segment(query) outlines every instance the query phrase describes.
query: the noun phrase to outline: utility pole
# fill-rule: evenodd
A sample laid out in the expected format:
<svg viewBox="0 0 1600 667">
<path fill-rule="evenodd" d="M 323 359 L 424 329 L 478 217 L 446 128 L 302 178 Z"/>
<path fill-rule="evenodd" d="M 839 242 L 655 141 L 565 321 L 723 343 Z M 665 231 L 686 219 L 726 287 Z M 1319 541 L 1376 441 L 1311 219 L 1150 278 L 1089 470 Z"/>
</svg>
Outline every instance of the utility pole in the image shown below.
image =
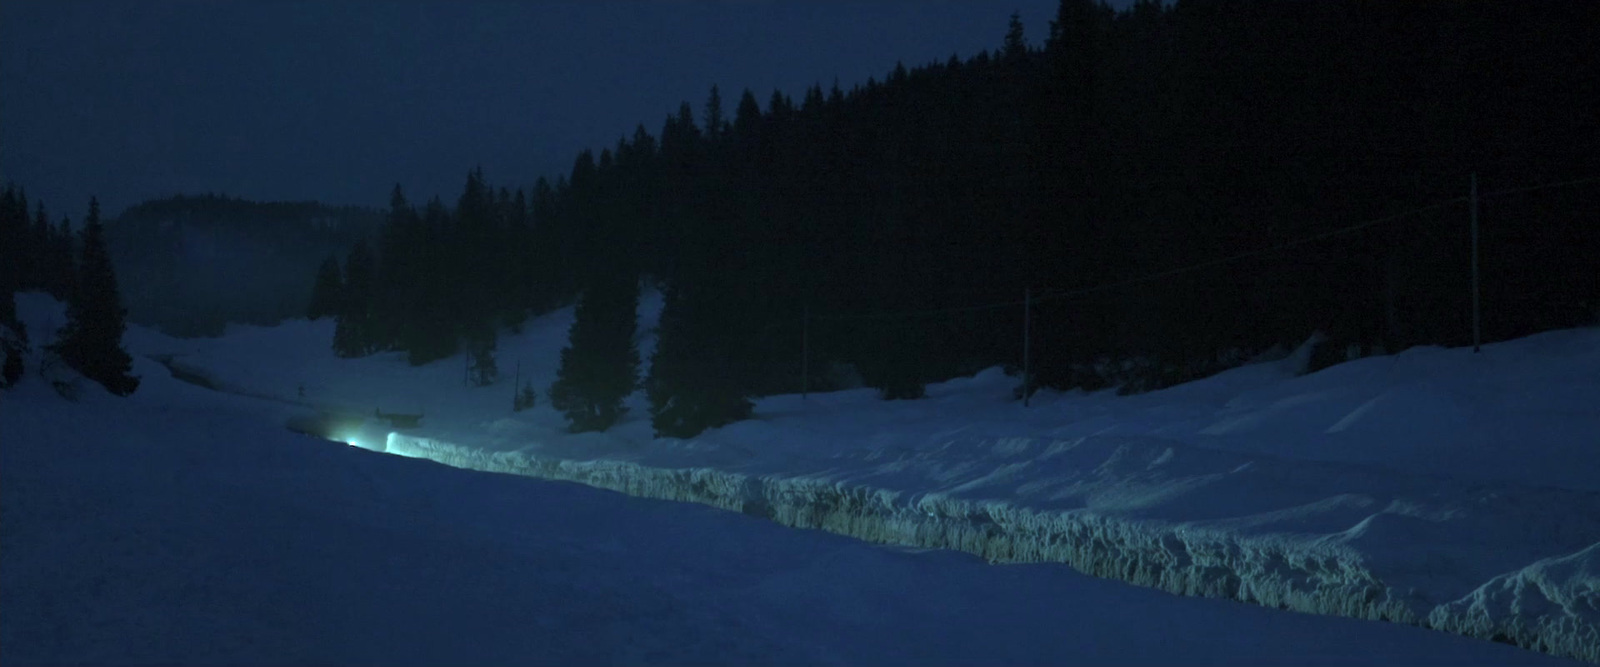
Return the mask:
<svg viewBox="0 0 1600 667">
<path fill-rule="evenodd" d="M 1031 372 L 1031 287 L 1025 287 L 1024 337 L 1023 362 L 1023 382 L 1022 386 L 1024 407 L 1028 407 L 1030 402 Z"/>
<path fill-rule="evenodd" d="M 805 304 L 803 311 L 802 342 L 802 400 L 808 400 L 809 382 L 809 304 Z"/>
<path fill-rule="evenodd" d="M 1473 347 L 1474 354 L 1480 352 L 1481 345 L 1480 273 L 1479 268 L 1479 234 L 1478 211 L 1478 193 L 1476 173 L 1474 171 L 1471 176 L 1470 205 L 1472 292 Z"/>
</svg>

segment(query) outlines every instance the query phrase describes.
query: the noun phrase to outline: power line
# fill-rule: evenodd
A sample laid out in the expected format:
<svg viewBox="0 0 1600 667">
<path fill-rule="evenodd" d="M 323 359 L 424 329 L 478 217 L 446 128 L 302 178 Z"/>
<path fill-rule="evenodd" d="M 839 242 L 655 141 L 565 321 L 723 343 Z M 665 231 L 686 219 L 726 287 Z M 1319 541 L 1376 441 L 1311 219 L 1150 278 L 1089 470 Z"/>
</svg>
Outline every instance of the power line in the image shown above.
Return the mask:
<svg viewBox="0 0 1600 667">
<path fill-rule="evenodd" d="M 900 311 L 883 311 L 872 313 L 852 313 L 812 316 L 812 319 L 823 320 L 882 319 L 890 319 L 904 317 L 915 317 L 966 312 L 973 312 L 1020 306 L 1024 305 L 1024 300 L 1008 301 L 969 306 Z"/>
<path fill-rule="evenodd" d="M 1268 254 L 1369 228 L 1401 218 L 1442 208 L 1466 201 L 1467 197 L 1460 197 L 1305 237 L 1273 246 L 1240 253 L 1195 264 L 1104 284 L 1072 290 L 1054 292 L 1032 297 L 1034 302 L 1067 298 L 1161 279 L 1204 269 L 1255 256 Z M 814 319 L 829 320 L 906 318 L 1020 307 L 1025 305 L 1026 300 L 1011 300 L 967 306 L 900 311 L 883 311 L 871 313 L 841 314 L 814 316 Z"/>
<path fill-rule="evenodd" d="M 1495 197 L 1526 192 L 1600 182 L 1600 176 L 1589 177 L 1553 183 L 1533 185 L 1478 194 L 1480 199 Z"/>
<path fill-rule="evenodd" d="M 1412 209 L 1311 235 L 1272 246 L 1239 253 L 1194 264 L 1103 284 L 1076 289 L 1046 293 L 1032 298 L 1033 302 L 1064 299 L 1163 279 L 1209 268 L 1248 258 L 1266 255 L 1367 229 L 1403 218 L 1444 208 L 1466 202 L 1469 198 L 1463 196 L 1440 201 L 1430 205 Z M 883 311 L 867 313 L 843 313 L 827 315 L 813 315 L 810 319 L 835 321 L 858 319 L 869 320 L 919 317 L 1021 307 L 1025 305 L 1026 300 L 1008 300 L 976 305 L 897 311 Z M 1527 192 L 1600 182 L 1600 175 L 1578 179 L 1513 188 L 1477 194 L 1480 199 L 1496 197 Z"/>
<path fill-rule="evenodd" d="M 1152 281 L 1213 267 L 1247 258 L 1269 254 L 1373 227 L 1405 217 L 1443 208 L 1467 201 L 1468 197 L 1458 197 L 1430 205 L 1323 232 L 1273 246 L 1240 253 L 1195 264 L 1104 284 L 1079 289 L 1053 293 L 1037 297 L 1034 301 L 1060 299 Z"/>
</svg>

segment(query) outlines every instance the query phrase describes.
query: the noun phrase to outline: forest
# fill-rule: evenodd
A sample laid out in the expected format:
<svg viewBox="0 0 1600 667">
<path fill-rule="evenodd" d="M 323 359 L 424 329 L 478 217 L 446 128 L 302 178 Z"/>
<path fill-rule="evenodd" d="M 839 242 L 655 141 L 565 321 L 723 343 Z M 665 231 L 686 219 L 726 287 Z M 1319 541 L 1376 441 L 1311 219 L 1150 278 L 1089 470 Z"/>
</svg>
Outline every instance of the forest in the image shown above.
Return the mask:
<svg viewBox="0 0 1600 667">
<path fill-rule="evenodd" d="M 383 215 L 374 209 L 303 202 L 258 202 L 217 194 L 157 198 L 128 208 L 106 226 L 108 242 L 118 274 L 124 282 L 130 321 L 180 336 L 220 336 L 229 322 L 262 325 L 276 324 L 286 318 L 303 316 L 315 268 L 329 253 L 346 251 L 354 242 L 374 234 Z"/>
<path fill-rule="evenodd" d="M 1144 1 L 1121 13 L 1087 0 L 1063 0 L 1039 49 L 1014 17 L 999 50 L 893 70 L 848 90 L 814 84 L 798 101 L 777 90 L 762 101 L 748 89 L 729 102 L 714 85 L 699 108 L 686 102 L 653 134 L 642 125 L 610 146 L 577 154 L 570 172 L 523 189 L 496 188 L 475 169 L 452 209 L 437 199 L 415 208 L 397 186 L 379 239 L 348 257 L 339 349 L 350 356 L 401 348 L 418 364 L 455 352 L 460 343 L 490 361 L 495 328 L 582 298 L 572 372 L 623 377 L 638 281 L 659 283 L 668 298 L 649 378 L 658 431 L 683 434 L 747 415 L 750 396 L 828 388 L 847 366 L 887 398 L 919 398 L 924 384 L 1001 363 L 1028 367 L 1026 387 L 1149 390 L 1202 376 L 1322 332 L 1316 365 L 1423 344 L 1472 343 L 1472 217 L 1479 218 L 1482 337 L 1497 340 L 1600 320 L 1600 235 L 1594 217 L 1600 198 L 1599 56 L 1586 39 L 1598 18 L 1593 5 L 1568 3 Z M 607 332 L 593 353 L 579 330 Z"/>
<path fill-rule="evenodd" d="M 710 89 L 708 96 L 574 157 L 570 171 L 527 184 L 498 184 L 474 168 L 454 201 L 411 202 L 399 183 L 373 232 L 335 246 L 349 251 L 305 261 L 300 285 L 316 284 L 309 315 L 338 318 L 334 348 L 345 357 L 398 349 L 417 365 L 468 350 L 479 382 L 493 382 L 496 332 L 564 305 L 579 305 L 561 381 L 549 392 L 580 431 L 607 426 L 628 391 L 647 389 L 658 434 L 684 436 L 749 415 L 751 397 L 867 384 L 889 399 L 918 399 L 926 384 L 1000 364 L 1019 375 L 1018 398 L 1039 388 L 1146 391 L 1201 377 L 1322 335 L 1313 366 L 1420 345 L 1472 345 L 1476 299 L 1483 343 L 1600 321 L 1600 113 L 1600 51 L 1590 44 L 1600 13 L 1595 3 L 1305 2 L 1282 0 L 1143 0 L 1120 12 L 1090 0 L 1063 0 L 1048 26 L 1024 26 L 1014 15 L 996 50 L 920 64 L 893 63 L 884 75 L 847 88 L 819 82 L 798 95 Z M 667 299 L 649 369 L 641 378 L 634 313 L 641 285 L 659 286 Z"/>
</svg>

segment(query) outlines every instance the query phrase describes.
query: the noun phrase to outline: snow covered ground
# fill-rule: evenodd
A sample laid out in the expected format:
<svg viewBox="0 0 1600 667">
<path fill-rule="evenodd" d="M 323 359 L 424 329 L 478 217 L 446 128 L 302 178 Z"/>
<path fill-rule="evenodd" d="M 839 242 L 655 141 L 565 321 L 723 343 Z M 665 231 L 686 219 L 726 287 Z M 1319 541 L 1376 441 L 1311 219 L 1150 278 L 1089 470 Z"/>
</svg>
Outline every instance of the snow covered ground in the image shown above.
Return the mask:
<svg viewBox="0 0 1600 667">
<path fill-rule="evenodd" d="M 1409 664 L 1556 665 L 1565 661 L 1514 648 L 1397 625 L 1290 614 L 1218 600 L 1177 597 L 1082 575 L 1060 566 L 991 566 L 963 553 L 885 548 L 690 504 L 644 500 L 579 486 L 452 469 L 431 462 L 387 456 L 290 433 L 272 422 L 285 413 L 278 404 L 211 393 L 169 379 L 155 363 L 140 361 L 145 387 L 126 400 L 87 390 L 79 403 L 64 402 L 36 377 L 0 397 L 0 600 L 0 660 L 7 664 L 820 664 L 922 665 L 1003 664 Z"/>
<path fill-rule="evenodd" d="M 604 434 L 567 435 L 560 417 L 547 407 L 512 414 L 511 384 L 465 389 L 459 359 L 413 369 L 398 354 L 339 361 L 328 351 L 332 323 L 293 322 L 274 328 L 237 327 L 218 340 L 174 340 L 136 328 L 127 341 L 137 354 L 164 356 L 224 389 L 273 398 L 268 420 L 289 420 L 298 401 L 361 416 L 374 410 L 425 414 L 423 428 L 393 434 L 370 423 L 350 437 L 362 446 L 474 468 L 577 481 L 651 497 L 692 500 L 776 520 L 893 544 L 960 549 L 998 561 L 1063 561 L 1086 572 L 1178 592 L 1239 599 L 1276 607 L 1422 624 L 1600 662 L 1600 366 L 1600 329 L 1560 331 L 1485 347 L 1483 354 L 1424 347 L 1299 376 L 1304 352 L 1147 395 L 1046 394 L 1027 409 L 1008 399 L 1014 381 L 995 370 L 931 387 L 926 401 L 883 403 L 866 390 L 763 399 L 754 418 L 688 441 L 652 440 L 641 396 L 627 422 Z M 1203 620 L 1184 617 L 1155 632 L 1162 641 L 1179 626 L 1198 623 L 1224 635 L 1253 632 L 1215 615 L 1246 608 L 1271 618 L 1313 619 L 1210 600 L 1187 599 L 1065 574 L 1059 567 L 978 568 L 961 577 L 1021 577 L 1018 590 L 1046 589 L 1056 577 L 1152 600 L 1209 605 Z M 508 373 L 518 362 L 542 393 L 551 380 L 571 316 L 570 309 L 531 322 L 523 334 L 501 338 L 500 365 Z M 1094 621 L 1081 615 L 1080 592 L 1048 600 L 1002 599 L 986 614 L 1057 620 L 1014 637 L 1024 645 Z M 838 589 L 919 597 L 925 585 L 886 560 L 870 579 Z M 951 553 L 909 554 L 843 542 L 871 558 L 977 565 Z M 763 531 L 760 550 L 771 540 L 824 539 L 724 513 L 713 520 Z M 1205 650 L 1156 655 L 1115 648 L 1104 659 L 1193 660 Z M 447 519 L 514 534 L 523 518 L 492 526 L 472 516 Z M 948 662 L 994 662 L 993 654 L 938 652 Z M 660 310 L 658 295 L 640 305 L 645 327 Z M 1067 654 L 1011 654 L 1020 661 L 1061 661 Z M 146 382 L 170 383 L 160 368 L 145 364 Z M 663 526 L 622 524 L 661 539 Z M 845 662 L 882 662 L 859 653 L 835 656 Z M 1296 651 L 1264 659 L 1316 661 Z M 1359 622 L 1363 632 L 1402 627 Z M 796 662 L 833 661 L 831 657 L 807 653 Z M 1072 614 L 1067 630 L 1055 615 Z"/>
</svg>

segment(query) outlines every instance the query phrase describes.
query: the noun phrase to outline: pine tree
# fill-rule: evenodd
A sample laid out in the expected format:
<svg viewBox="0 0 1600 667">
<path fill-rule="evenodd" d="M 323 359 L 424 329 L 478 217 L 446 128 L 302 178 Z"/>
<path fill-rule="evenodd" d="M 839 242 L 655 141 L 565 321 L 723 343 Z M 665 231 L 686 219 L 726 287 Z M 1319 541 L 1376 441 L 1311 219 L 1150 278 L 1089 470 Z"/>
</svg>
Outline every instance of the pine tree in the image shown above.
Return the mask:
<svg viewBox="0 0 1600 667">
<path fill-rule="evenodd" d="M 330 256 L 320 265 L 313 288 L 312 298 L 307 312 L 308 319 L 315 320 L 325 317 L 330 317 L 339 315 L 343 280 L 337 258 Z"/>
<path fill-rule="evenodd" d="M 14 187 L 8 185 L 0 196 L 0 326 L 20 328 L 15 309 L 14 294 L 21 289 L 23 282 L 23 267 L 25 258 L 31 253 L 27 239 L 27 216 L 26 203 L 18 200 Z"/>
<path fill-rule="evenodd" d="M 577 305 L 574 322 L 569 331 L 569 345 L 562 351 L 558 378 L 548 391 L 551 405 L 565 414 L 572 432 L 602 431 L 617 423 L 626 412 L 623 401 L 637 387 L 639 356 L 634 339 L 638 301 L 637 279 L 631 275 L 597 277 Z"/>
<path fill-rule="evenodd" d="M 75 284 L 77 277 L 77 269 L 75 262 L 76 241 L 72 223 L 68 217 L 63 216 L 59 224 L 48 232 L 45 261 L 47 266 L 46 285 L 47 291 L 59 299 L 70 300 L 75 292 Z"/>
<path fill-rule="evenodd" d="M 495 353 L 497 346 L 497 336 L 495 328 L 489 323 L 477 325 L 477 329 L 467 336 L 468 353 L 470 357 L 469 374 L 469 382 L 474 386 L 482 387 L 494 384 L 498 379 L 498 369 Z"/>
<path fill-rule="evenodd" d="M 692 293 L 670 283 L 666 290 L 664 307 L 658 327 L 658 342 L 645 385 L 650 404 L 653 430 L 657 437 L 691 438 L 705 430 L 750 417 L 753 405 L 744 391 L 733 352 L 718 345 L 728 342 L 726 332 L 713 317 L 718 296 L 710 290 Z"/>
<path fill-rule="evenodd" d="M 407 350 L 409 364 L 418 366 L 449 357 L 458 350 L 462 321 L 459 316 L 457 277 L 449 248 L 452 242 L 452 220 L 449 212 L 437 196 L 426 204 L 417 231 L 415 253 L 406 260 L 412 263 L 404 290 L 410 295 L 402 313 L 406 324 L 401 330 L 400 344 Z"/>
<path fill-rule="evenodd" d="M 452 299 L 458 320 L 470 331 L 495 319 L 499 293 L 503 286 L 497 283 L 496 257 L 501 246 L 497 231 L 494 192 L 485 179 L 481 168 L 476 168 L 469 173 L 455 211 L 455 225 L 447 246 L 454 250 L 450 263 L 453 273 L 449 282 L 456 288 Z"/>
<path fill-rule="evenodd" d="M 333 347 L 338 356 L 347 358 L 365 356 L 374 352 L 372 324 L 372 290 L 375 262 L 365 241 L 360 241 L 351 250 L 346 261 L 341 303 L 337 318 Z"/>
<path fill-rule="evenodd" d="M 27 279 L 27 272 L 33 252 L 29 237 L 29 222 L 26 197 L 8 185 L 0 196 L 0 388 L 14 386 L 23 376 L 23 355 L 27 347 L 27 331 L 16 315 L 15 294 L 22 289 Z"/>
<path fill-rule="evenodd" d="M 23 289 L 41 289 L 48 290 L 53 269 L 51 261 L 53 254 L 49 251 L 52 227 L 49 221 L 49 215 L 42 201 L 36 203 L 33 223 L 28 234 L 30 250 L 23 273 L 24 277 Z"/>
<path fill-rule="evenodd" d="M 0 327 L 0 388 L 15 386 L 20 380 L 24 372 L 22 358 L 25 347 L 19 342 L 15 340 L 9 327 Z"/>
<path fill-rule="evenodd" d="M 712 85 L 705 107 L 704 136 L 709 140 L 717 140 L 726 134 L 726 123 L 721 96 L 717 85 Z"/>
<path fill-rule="evenodd" d="M 761 127 L 763 118 L 759 104 L 754 95 L 749 89 L 745 89 L 742 93 L 736 108 L 732 131 L 735 136 L 746 142 L 752 141 L 759 132 Z"/>
<path fill-rule="evenodd" d="M 105 245 L 97 200 L 92 198 L 82 237 L 82 252 L 67 309 L 67 321 L 58 334 L 59 341 L 50 348 L 68 365 L 86 377 L 99 383 L 116 396 L 126 396 L 134 392 L 139 384 L 139 378 L 129 375 L 132 359 L 122 347 L 121 339 L 125 328 L 126 310 L 122 307 L 114 270 Z"/>
<path fill-rule="evenodd" d="M 1024 35 L 1024 28 L 1018 13 L 1014 12 L 1009 16 L 1008 29 L 1004 39 L 1003 58 L 1013 61 L 1026 57 L 1028 50 Z"/>
<path fill-rule="evenodd" d="M 380 347 L 410 350 L 417 341 L 418 321 L 428 316 L 419 306 L 424 298 L 419 287 L 423 265 L 422 258 L 428 252 L 421 219 L 406 199 L 398 183 L 391 192 L 389 213 L 378 236 L 378 268 L 374 287 L 373 318 L 377 341 Z"/>
</svg>

